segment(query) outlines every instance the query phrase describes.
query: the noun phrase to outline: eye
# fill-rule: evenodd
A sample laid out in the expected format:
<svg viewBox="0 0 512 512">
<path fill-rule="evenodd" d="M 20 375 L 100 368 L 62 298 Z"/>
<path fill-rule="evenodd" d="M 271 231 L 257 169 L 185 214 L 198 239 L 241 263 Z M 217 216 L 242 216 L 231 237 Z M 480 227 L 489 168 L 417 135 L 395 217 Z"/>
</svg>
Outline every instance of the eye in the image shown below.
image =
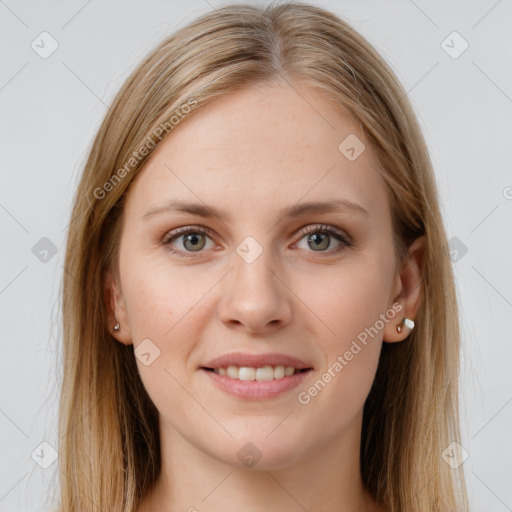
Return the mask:
<svg viewBox="0 0 512 512">
<path fill-rule="evenodd" d="M 200 252 L 207 246 L 206 241 L 209 237 L 213 244 L 213 242 L 209 236 L 213 233 L 207 228 L 196 226 L 186 226 L 188 227 L 179 228 L 166 234 L 162 240 L 162 243 L 168 247 L 170 251 L 180 256 L 187 257 L 193 256 L 193 254 L 186 254 L 189 253 Z M 176 240 L 181 238 L 182 239 L 179 244 L 184 250 L 177 249 L 171 244 Z"/>
<path fill-rule="evenodd" d="M 348 238 L 343 232 L 332 226 L 324 225 L 314 225 L 302 228 L 299 233 L 303 235 L 303 238 L 306 238 L 306 242 L 311 249 L 315 252 L 321 252 L 336 253 L 342 250 L 346 247 L 350 247 L 352 244 L 348 239 Z M 337 248 L 327 251 L 324 249 L 328 249 L 331 245 L 333 238 L 338 241 L 339 244 Z"/>
<path fill-rule="evenodd" d="M 178 228 L 168 233 L 163 237 L 162 242 L 172 252 L 181 257 L 193 257 L 195 253 L 200 253 L 205 249 L 211 249 L 218 246 L 212 240 L 213 233 L 209 228 L 198 226 L 188 226 L 186 227 Z M 299 232 L 302 237 L 299 242 L 305 237 L 309 248 L 316 252 L 326 253 L 330 254 L 339 252 L 346 247 L 350 247 L 352 243 L 344 233 L 333 226 L 325 225 L 313 225 L 302 228 Z M 334 238 L 338 243 L 338 247 L 328 250 L 332 244 Z M 173 244 L 180 239 L 178 248 Z M 208 238 L 211 243 L 210 247 L 206 247 Z"/>
</svg>

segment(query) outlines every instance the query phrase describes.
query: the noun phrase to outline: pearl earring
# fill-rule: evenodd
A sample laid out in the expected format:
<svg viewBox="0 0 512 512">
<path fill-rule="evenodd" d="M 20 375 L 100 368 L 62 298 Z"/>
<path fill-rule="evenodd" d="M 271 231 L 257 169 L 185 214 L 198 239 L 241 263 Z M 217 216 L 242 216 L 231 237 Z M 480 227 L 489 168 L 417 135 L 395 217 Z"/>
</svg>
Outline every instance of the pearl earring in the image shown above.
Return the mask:
<svg viewBox="0 0 512 512">
<path fill-rule="evenodd" d="M 404 326 L 411 330 L 413 329 L 415 324 L 414 321 L 408 318 L 404 318 L 402 322 Z M 401 333 L 403 328 L 402 325 L 399 324 L 397 327 L 397 331 L 400 333 Z"/>
<path fill-rule="evenodd" d="M 113 329 L 113 332 L 118 333 L 120 330 L 120 326 L 119 322 L 117 322 Z"/>
</svg>

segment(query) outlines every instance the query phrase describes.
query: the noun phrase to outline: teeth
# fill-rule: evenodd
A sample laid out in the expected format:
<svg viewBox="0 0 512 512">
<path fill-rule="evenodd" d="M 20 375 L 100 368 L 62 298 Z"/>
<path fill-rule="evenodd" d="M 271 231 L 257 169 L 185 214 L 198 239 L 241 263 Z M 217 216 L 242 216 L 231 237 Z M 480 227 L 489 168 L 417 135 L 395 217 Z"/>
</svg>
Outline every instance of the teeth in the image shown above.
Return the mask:
<svg viewBox="0 0 512 512">
<path fill-rule="evenodd" d="M 284 377 L 285 373 L 285 367 L 283 366 L 278 366 L 274 368 L 274 378 L 277 379 Z M 289 367 L 287 368 L 291 368 L 293 367 Z M 293 375 L 293 370 L 292 373 Z"/>
<path fill-rule="evenodd" d="M 239 372 L 237 367 L 233 366 L 229 366 L 227 369 L 227 376 L 231 378 L 238 379 L 239 377 Z"/>
<path fill-rule="evenodd" d="M 289 366 L 286 367 L 281 365 L 282 366 L 266 366 L 258 368 L 229 366 L 226 368 L 220 368 L 214 369 L 214 372 L 222 375 L 226 375 L 231 378 L 246 381 L 266 381 L 283 378 L 285 376 L 290 376 L 299 371 L 293 367 Z"/>
</svg>

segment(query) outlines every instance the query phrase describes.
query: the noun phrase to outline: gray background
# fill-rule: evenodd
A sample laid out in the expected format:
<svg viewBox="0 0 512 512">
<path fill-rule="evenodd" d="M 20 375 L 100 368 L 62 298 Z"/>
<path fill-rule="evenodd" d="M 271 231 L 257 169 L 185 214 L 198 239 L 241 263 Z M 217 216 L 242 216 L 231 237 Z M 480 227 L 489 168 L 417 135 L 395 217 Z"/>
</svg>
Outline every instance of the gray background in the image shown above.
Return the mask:
<svg viewBox="0 0 512 512">
<path fill-rule="evenodd" d="M 192 0 L 185 2 L 108 0 L 32 1 L 0 0 L 0 54 L 1 161 L 0 216 L 2 243 L 0 273 L 1 340 L 0 375 L 0 511 L 33 511 L 51 507 L 44 501 L 50 481 L 55 477 L 56 462 L 44 469 L 39 465 L 51 463 L 52 450 L 43 441 L 57 448 L 56 409 L 58 398 L 55 370 L 60 336 L 58 295 L 71 197 L 92 140 L 115 92 L 146 52 L 179 26 L 223 3 L 212 0 Z M 512 389 L 510 320 L 512 311 L 511 231 L 512 209 L 512 0 L 488 1 L 329 1 L 317 2 L 343 17 L 375 45 L 400 78 L 418 115 L 431 152 L 439 186 L 446 225 L 452 246 L 462 314 L 463 360 L 461 383 L 463 448 L 470 454 L 464 463 L 473 511 L 500 512 L 512 510 L 511 461 Z M 48 51 L 51 42 L 45 31 L 59 44 L 57 50 L 45 59 L 36 52 Z M 456 30 L 470 46 L 459 56 L 464 41 L 449 36 Z"/>
</svg>

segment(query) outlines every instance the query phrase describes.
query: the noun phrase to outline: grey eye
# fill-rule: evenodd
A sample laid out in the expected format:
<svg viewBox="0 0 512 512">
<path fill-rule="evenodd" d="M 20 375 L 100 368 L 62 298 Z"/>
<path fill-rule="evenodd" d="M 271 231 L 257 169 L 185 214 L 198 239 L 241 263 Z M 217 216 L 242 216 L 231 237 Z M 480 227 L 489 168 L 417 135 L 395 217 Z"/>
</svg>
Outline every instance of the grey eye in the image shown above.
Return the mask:
<svg viewBox="0 0 512 512">
<path fill-rule="evenodd" d="M 330 238 L 331 238 L 329 234 L 323 234 L 313 233 L 307 236 L 307 240 L 309 247 L 316 251 L 317 250 L 324 250 L 329 248 L 330 242 Z"/>
<path fill-rule="evenodd" d="M 201 233 L 191 233 L 193 234 L 182 235 L 183 239 L 184 237 L 183 245 L 187 250 L 192 251 L 199 251 L 203 249 L 206 243 L 205 239 L 205 235 Z"/>
</svg>

